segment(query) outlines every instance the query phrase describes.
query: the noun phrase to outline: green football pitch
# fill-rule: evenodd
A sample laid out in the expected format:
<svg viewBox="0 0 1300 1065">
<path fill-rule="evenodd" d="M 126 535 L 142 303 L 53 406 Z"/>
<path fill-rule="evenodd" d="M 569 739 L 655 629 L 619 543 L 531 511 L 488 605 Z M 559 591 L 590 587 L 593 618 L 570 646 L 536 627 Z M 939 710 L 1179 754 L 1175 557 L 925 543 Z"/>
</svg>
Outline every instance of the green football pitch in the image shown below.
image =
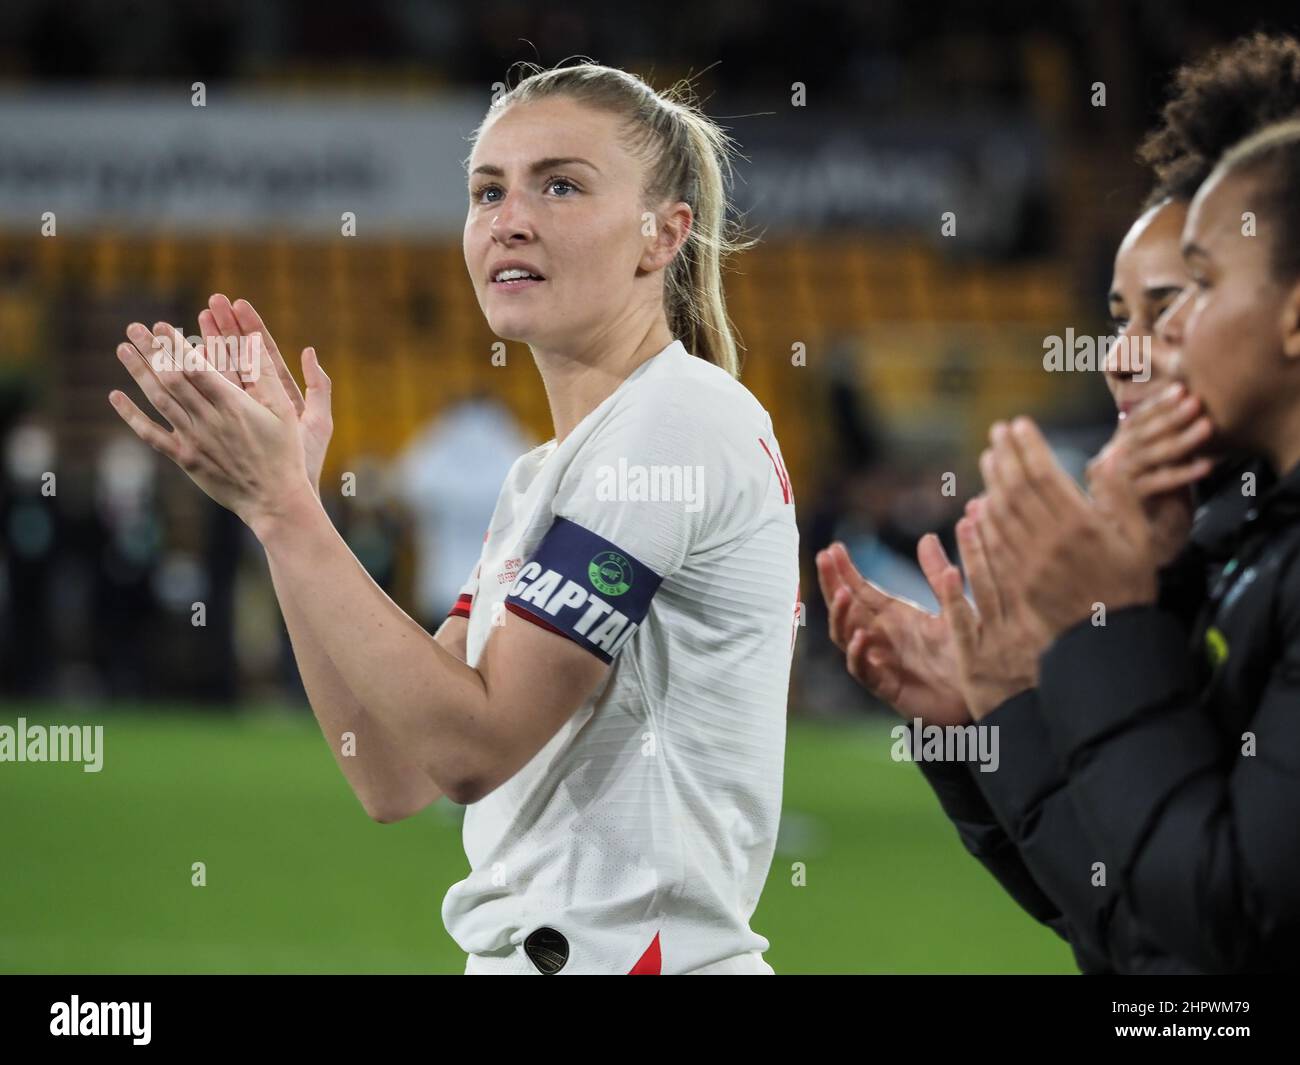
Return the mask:
<svg viewBox="0 0 1300 1065">
<path fill-rule="evenodd" d="M 460 809 L 443 799 L 415 818 L 389 826 L 371 823 L 350 793 L 309 713 L 206 714 L 135 709 L 116 712 L 10 705 L 0 712 L 0 724 L 103 724 L 103 769 L 87 774 L 78 763 L 0 763 L 0 973 L 458 973 L 465 963 L 439 919 L 442 896 L 468 870 L 460 842 Z M 832 726 L 794 721 L 789 730 L 783 828 L 767 887 L 751 924 L 772 943 L 766 957 L 778 973 L 1076 972 L 1068 946 L 1018 908 L 962 846 L 915 766 L 891 761 L 888 722 Z M 191 884 L 197 862 L 204 863 L 206 886 Z"/>
</svg>

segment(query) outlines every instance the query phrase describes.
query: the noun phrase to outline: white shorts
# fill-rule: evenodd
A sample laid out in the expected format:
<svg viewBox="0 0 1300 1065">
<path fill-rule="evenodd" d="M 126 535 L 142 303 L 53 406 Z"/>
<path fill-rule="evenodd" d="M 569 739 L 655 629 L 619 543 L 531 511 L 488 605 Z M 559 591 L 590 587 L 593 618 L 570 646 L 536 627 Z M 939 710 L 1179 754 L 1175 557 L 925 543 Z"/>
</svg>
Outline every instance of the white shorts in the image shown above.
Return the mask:
<svg viewBox="0 0 1300 1065">
<path fill-rule="evenodd" d="M 521 948 L 504 955 L 469 954 L 464 975 L 539 975 L 538 971 Z M 763 958 L 760 952 L 755 951 L 745 954 L 733 956 L 691 971 L 688 975 L 775 975 L 773 969 Z"/>
</svg>

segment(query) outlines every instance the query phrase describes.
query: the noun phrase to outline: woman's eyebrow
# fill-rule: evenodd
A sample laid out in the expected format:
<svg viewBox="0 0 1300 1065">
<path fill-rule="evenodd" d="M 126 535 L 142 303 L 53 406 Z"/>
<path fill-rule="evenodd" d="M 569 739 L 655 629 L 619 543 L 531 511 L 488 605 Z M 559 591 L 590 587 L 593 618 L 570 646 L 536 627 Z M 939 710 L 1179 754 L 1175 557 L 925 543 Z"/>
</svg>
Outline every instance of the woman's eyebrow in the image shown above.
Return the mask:
<svg viewBox="0 0 1300 1065">
<path fill-rule="evenodd" d="M 1177 295 L 1181 293 L 1184 286 L 1180 284 L 1165 284 L 1152 286 L 1145 288 L 1143 294 L 1148 300 L 1157 301 L 1171 295 Z"/>
<path fill-rule="evenodd" d="M 546 157 L 535 162 L 528 168 L 532 174 L 562 166 L 577 164 L 586 166 L 600 174 L 599 168 L 589 161 L 579 157 Z M 504 171 L 501 167 L 494 164 L 483 164 L 473 169 L 472 174 L 484 174 L 492 176 L 504 176 Z"/>
</svg>

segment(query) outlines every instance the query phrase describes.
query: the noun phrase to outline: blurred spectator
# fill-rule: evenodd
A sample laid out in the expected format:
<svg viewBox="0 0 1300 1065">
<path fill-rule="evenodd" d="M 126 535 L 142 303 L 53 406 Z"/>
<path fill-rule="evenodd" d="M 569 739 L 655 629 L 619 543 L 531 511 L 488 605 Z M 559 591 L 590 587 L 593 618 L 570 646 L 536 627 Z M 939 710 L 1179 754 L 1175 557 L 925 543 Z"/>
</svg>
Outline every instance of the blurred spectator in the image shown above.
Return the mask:
<svg viewBox="0 0 1300 1065">
<path fill-rule="evenodd" d="M 51 593 L 61 529 L 57 499 L 57 481 L 52 478 L 56 459 L 55 438 L 47 427 L 34 420 L 23 420 L 13 427 L 4 442 L 3 488 L 0 492 L 0 520 L 3 524 L 3 552 L 0 578 L 0 684 L 7 695 L 28 697 L 47 695 L 53 678 L 54 645 L 51 618 Z"/>
<path fill-rule="evenodd" d="M 416 571 L 415 604 L 422 623 L 432 633 L 442 622 L 455 601 L 462 585 L 475 569 L 500 488 L 512 464 L 531 446 L 507 408 L 494 398 L 479 394 L 453 406 L 419 433 L 400 458 L 395 469 L 395 490 L 413 514 L 415 525 Z"/>
<path fill-rule="evenodd" d="M 929 490 L 916 488 L 918 481 L 912 469 L 878 466 L 848 478 L 844 499 L 847 507 L 831 538 L 843 541 L 850 557 L 863 576 L 891 594 L 912 600 L 932 612 L 938 611 L 938 605 L 915 559 L 915 543 L 924 532 L 937 531 L 939 522 L 951 524 L 953 517 L 928 504 L 939 498 L 937 474 L 928 484 Z M 936 522 L 932 527 L 925 521 L 927 515 Z"/>
<path fill-rule="evenodd" d="M 95 473 L 94 541 L 99 545 L 92 606 L 93 661 L 111 699 L 151 695 L 157 673 L 152 632 L 159 610 L 153 579 L 163 551 L 163 531 L 156 500 L 157 460 L 155 452 L 132 435 L 115 435 L 98 455 Z"/>
<path fill-rule="evenodd" d="M 351 464 L 356 477 L 356 495 L 347 500 L 347 505 L 339 508 L 339 528 L 348 546 L 375 582 L 390 596 L 394 595 L 398 544 L 402 533 L 402 516 L 394 510 L 394 492 L 397 479 L 393 471 L 374 458 L 362 457 Z"/>
</svg>

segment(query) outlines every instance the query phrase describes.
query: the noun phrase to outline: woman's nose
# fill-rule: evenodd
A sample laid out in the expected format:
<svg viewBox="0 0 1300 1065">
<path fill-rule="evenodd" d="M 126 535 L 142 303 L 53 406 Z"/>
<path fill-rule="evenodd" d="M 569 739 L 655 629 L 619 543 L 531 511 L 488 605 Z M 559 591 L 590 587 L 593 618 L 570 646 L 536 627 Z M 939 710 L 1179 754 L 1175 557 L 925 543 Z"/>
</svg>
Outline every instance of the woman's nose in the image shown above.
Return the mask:
<svg viewBox="0 0 1300 1065">
<path fill-rule="evenodd" d="M 493 213 L 490 229 L 493 238 L 503 243 L 516 239 L 527 239 L 532 233 L 530 213 L 522 198 L 514 194 L 508 194 Z"/>
<path fill-rule="evenodd" d="M 1103 358 L 1103 369 L 1107 376 L 1117 381 L 1126 381 L 1133 377 L 1138 369 L 1131 357 L 1133 352 L 1139 348 L 1140 338 L 1134 337 L 1126 332 L 1121 332 L 1109 345 Z"/>
</svg>

